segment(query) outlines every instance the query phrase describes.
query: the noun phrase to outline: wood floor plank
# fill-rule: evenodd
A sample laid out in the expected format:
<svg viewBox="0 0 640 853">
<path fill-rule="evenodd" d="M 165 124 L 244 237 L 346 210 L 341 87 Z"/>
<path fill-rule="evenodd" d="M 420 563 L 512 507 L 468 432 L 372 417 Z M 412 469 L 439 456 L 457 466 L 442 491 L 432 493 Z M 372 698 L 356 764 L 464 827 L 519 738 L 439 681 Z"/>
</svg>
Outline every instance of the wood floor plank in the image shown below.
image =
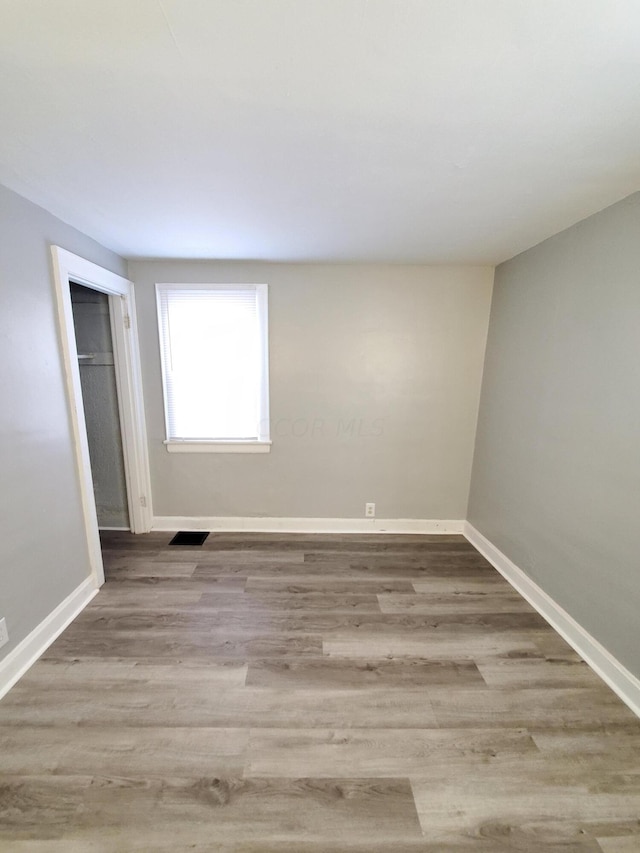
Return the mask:
<svg viewBox="0 0 640 853">
<path fill-rule="evenodd" d="M 263 777 L 311 776 L 318 777 L 337 777 L 350 772 L 360 777 L 398 777 L 399 772 L 412 776 L 427 775 L 433 766 L 446 767 L 451 761 L 463 760 L 469 773 L 476 764 L 496 762 L 505 757 L 511 760 L 510 770 L 514 761 L 526 752 L 537 752 L 537 746 L 525 730 L 470 730 L 462 740 L 456 730 L 383 729 L 327 730 L 297 728 L 292 730 L 252 729 L 247 752 L 247 762 L 245 775 Z"/>
<path fill-rule="evenodd" d="M 320 633 L 331 639 L 333 634 L 348 633 L 357 637 L 373 630 L 377 635 L 406 635 L 415 640 L 428 640 L 434 637 L 448 635 L 452 638 L 464 635 L 468 644 L 474 643 L 477 638 L 495 632 L 509 631 L 512 637 L 518 632 L 521 639 L 536 639 L 542 626 L 537 614 L 523 616 L 519 614 L 382 614 L 378 609 L 371 612 L 355 608 L 333 610 L 318 608 L 279 608 L 229 607 L 229 600 L 225 598 L 222 607 L 216 607 L 217 596 L 206 600 L 213 603 L 198 601 L 172 607 L 165 598 L 165 607 L 153 606 L 154 600 L 145 607 L 125 601 L 119 606 L 112 600 L 104 605 L 99 597 L 76 620 L 76 626 L 93 629 L 151 631 L 161 628 L 206 632 L 222 630 L 254 636 L 262 634 L 299 632 Z M 566 658 L 567 663 L 579 663 L 572 658 Z"/>
<path fill-rule="evenodd" d="M 263 593 L 247 592 L 239 602 L 237 598 L 215 593 L 204 593 L 200 600 L 201 605 L 213 607 L 219 610 L 227 609 L 236 611 L 241 610 L 274 611 L 283 610 L 289 612 L 297 610 L 327 610 L 333 612 L 380 612 L 377 595 L 371 594 L 344 594 L 312 593 Z"/>
<path fill-rule="evenodd" d="M 246 684 L 257 687 L 290 688 L 317 690 L 363 687 L 374 687 L 391 689 L 404 687 L 421 688 L 433 685 L 485 684 L 482 677 L 472 661 L 448 661 L 405 659 L 394 660 L 376 659 L 353 660 L 327 657 L 318 659 L 304 658 L 283 660 L 277 657 L 259 660 L 252 660 L 248 666 Z"/>
<path fill-rule="evenodd" d="M 203 593 L 203 589 L 195 589 L 191 587 L 167 588 L 163 585 L 156 588 L 148 584 L 138 585 L 124 589 L 118 589 L 114 581 L 113 585 L 109 584 L 102 588 L 90 605 L 91 609 L 103 606 L 112 607 L 120 605 L 136 607 L 141 609 L 162 607 L 174 605 L 180 607 L 199 602 Z"/>
<path fill-rule="evenodd" d="M 197 555 L 197 563 L 205 568 L 209 567 L 213 569 L 220 566 L 229 565 L 251 566 L 261 569 L 273 565 L 286 567 L 289 572 L 295 566 L 303 567 L 305 560 L 304 550 L 267 550 L 245 549 L 241 548 L 233 550 L 203 548 Z"/>
<path fill-rule="evenodd" d="M 381 593 L 414 593 L 413 585 L 410 580 L 380 579 L 370 579 L 366 578 L 346 581 L 334 576 L 318 578 L 303 576 L 275 577 L 249 576 L 245 588 L 247 592 L 267 592 L 292 594 L 317 593 L 322 593 L 334 595 L 353 594 L 370 594 L 377 595 Z"/>
<path fill-rule="evenodd" d="M 640 841 L 640 816 L 630 820 L 617 820 L 610 818 L 603 820 L 589 820 L 584 823 L 585 831 L 601 840 L 626 839 L 633 839 L 635 842 Z"/>
<path fill-rule="evenodd" d="M 431 767 L 428 777 L 412 777 L 412 785 L 423 830 L 432 838 L 452 842 L 461 836 L 492 837 L 499 843 L 506 835 L 515 841 L 519 836 L 559 842 L 563 838 L 571 839 L 583 834 L 583 825 L 592 819 L 594 810 L 611 819 L 630 819 L 636 817 L 640 793 L 640 774 L 633 778 L 597 771 L 591 777 L 584 765 L 577 768 L 550 759 L 543 761 L 539 756 L 523 754 L 510 769 L 503 763 L 475 765 L 466 772 L 464 759 L 448 768 Z M 455 767 L 456 785 L 451 784 L 452 772 Z"/>
<path fill-rule="evenodd" d="M 128 607 L 100 607 L 85 610 L 76 621 L 76 627 L 84 629 L 91 628 L 93 633 L 104 631 L 115 632 L 138 632 L 138 636 L 142 636 L 145 632 L 156 632 L 162 630 L 197 632 L 205 635 L 232 628 L 234 619 L 223 620 L 223 615 L 233 611 L 202 607 L 141 609 Z M 269 620 L 265 618 L 256 620 L 252 613 L 245 619 L 246 629 L 242 633 L 250 636 L 261 631 L 261 625 L 270 625 Z M 280 629 L 277 633 L 287 633 Z"/>
<path fill-rule="evenodd" d="M 206 552 L 200 549 L 192 549 L 167 552 L 156 552 L 151 559 L 159 562 L 164 561 L 194 563 L 201 568 L 201 573 L 210 575 L 221 574 L 249 574 L 253 571 L 273 571 L 277 573 L 291 573 L 293 567 L 297 567 L 298 571 L 305 572 L 304 554 L 300 552 L 262 554 L 258 553 L 248 554 L 241 552 Z M 119 552 L 112 552 L 116 557 Z"/>
<path fill-rule="evenodd" d="M 247 687 L 213 689 L 194 685 L 171 689 L 165 685 L 138 685 L 134 683 L 96 693 L 95 688 L 70 685 L 55 685 L 42 692 L 17 686 L 0 702 L 0 725 L 70 726 L 79 725 L 104 726 L 135 726 L 220 727 L 303 727 L 418 728 L 438 727 L 427 692 L 418 688 L 399 692 L 370 688 L 326 690 L 320 698 L 316 690 Z"/>
<path fill-rule="evenodd" d="M 194 826 L 184 832 L 167 829 L 161 832 L 146 829 L 134 834 L 129 827 L 126 834 L 126 848 L 117 830 L 108 834 L 103 831 L 98 839 L 96 833 L 85 832 L 81 840 L 16 841 L 4 842 L 3 853 L 124 853 L 173 853 L 177 850 L 187 850 L 191 853 L 573 853 L 603 853 L 595 839 L 577 835 L 571 839 L 564 837 L 560 842 L 548 842 L 538 838 L 515 838 L 512 845 L 508 839 L 501 839 L 498 847 L 492 838 L 463 838 L 451 843 L 431 843 L 426 837 L 419 840 L 391 839 L 356 842 L 326 838 L 322 840 L 271 841 L 267 840 L 213 843 L 209 840 L 200 840 L 203 835 L 210 838 L 212 830 Z M 629 848 L 621 849 L 622 853 L 628 853 Z"/>
<path fill-rule="evenodd" d="M 191 776 L 237 776 L 243 773 L 249 729 L 219 728 L 172 728 L 128 726 L 101 728 L 77 728 L 71 741 L 66 731 L 58 727 L 47 728 L 29 727 L 24 729 L 11 726 L 0 729 L 0 770 L 3 775 L 38 775 L 44 770 L 57 776 L 92 775 L 99 769 L 101 775 L 126 776 L 143 776 L 147 778 L 161 778 L 184 775 Z"/>
<path fill-rule="evenodd" d="M 430 614 L 449 613 L 484 612 L 507 612 L 511 613 L 524 612 L 532 612 L 533 608 L 518 594 L 512 591 L 486 593 L 482 592 L 443 594 L 400 594 L 390 593 L 377 595 L 382 613 L 425 613 Z"/>
<path fill-rule="evenodd" d="M 395 576 L 417 580 L 425 580 L 431 577 L 463 577 L 472 574 L 495 578 L 495 569 L 479 555 L 450 556 L 446 555 L 420 556 L 387 555 L 361 559 L 354 555 L 348 558 L 343 554 L 310 554 L 305 554 L 304 569 L 309 572 L 324 573 L 333 573 L 341 570 L 352 576 Z"/>
<path fill-rule="evenodd" d="M 118 558 L 107 560 L 106 567 L 109 576 L 120 581 L 129 578 L 183 578 L 192 576 L 197 566 L 197 562 L 180 562 L 135 560 Z"/>
<path fill-rule="evenodd" d="M 370 565 L 379 566 L 384 564 L 391 565 L 421 566 L 428 567 L 433 565 L 452 566 L 491 566 L 484 557 L 472 549 L 449 548 L 442 548 L 382 549 L 364 550 L 354 549 L 343 549 L 339 550 L 329 549 L 319 550 L 305 549 L 305 563 L 329 563 L 335 561 L 348 561 L 353 567 Z"/>
<path fill-rule="evenodd" d="M 132 561 L 136 561 L 140 559 L 147 561 L 157 559 L 166 562 L 169 558 L 166 551 L 151 547 L 147 544 L 136 547 L 135 543 L 131 542 L 125 547 L 113 549 L 103 549 L 102 555 L 105 568 L 113 562 L 118 566 L 125 565 Z M 171 554 L 170 561 L 174 561 L 175 557 Z M 193 562 L 193 555 L 189 561 Z"/>
<path fill-rule="evenodd" d="M 490 573 L 469 571 L 465 574 L 450 576 L 434 575 L 420 579 L 411 581 L 415 593 L 432 595 L 453 594 L 463 593 L 464 594 L 483 593 L 490 597 L 495 593 L 513 593 L 513 589 L 506 580 L 496 573 L 492 577 Z"/>
<path fill-rule="evenodd" d="M 181 778 L 174 776 L 159 780 L 134 777 L 85 776 L 37 777 L 7 776 L 0 790 L 0 839 L 8 837 L 39 838 L 82 835 L 89 827 L 119 837 L 126 850 L 128 832 L 144 830 L 179 832 L 183 838 L 205 839 L 213 834 L 216 842 L 237 838 L 253 841 L 294 839 L 311 840 L 320 836 L 332 840 L 358 839 L 371 834 L 381 839 L 418 839 L 421 835 L 409 780 L 340 778 L 336 779 L 244 779 L 236 777 Z"/>
<path fill-rule="evenodd" d="M 633 766 L 640 772 L 640 732 L 635 720 L 631 720 L 628 727 L 607 730 L 601 723 L 588 730 L 571 728 L 531 730 L 531 735 L 540 752 L 556 756 L 564 756 L 571 764 L 577 759 L 586 757 L 590 760 L 601 757 L 622 762 L 618 765 L 622 771 L 628 769 L 628 762 L 633 762 Z M 638 829 L 640 832 L 640 811 L 638 817 Z"/>
<path fill-rule="evenodd" d="M 322 654 L 322 639 L 320 635 L 308 634 L 268 634 L 264 636 L 250 636 L 222 631 L 217 633 L 197 631 L 191 633 L 161 628 L 145 632 L 135 631 L 91 630 L 90 635 L 83 637 L 80 630 L 67 632 L 53 643 L 42 657 L 46 661 L 61 656 L 65 658 L 76 653 L 81 641 L 84 654 L 105 659 L 116 658 L 162 657 L 211 659 L 234 658 L 244 660 L 253 657 L 263 657 L 272 655 L 289 656 L 311 655 L 317 656 Z"/>
<path fill-rule="evenodd" d="M 354 659 L 375 657 L 432 659 L 441 660 L 475 660 L 476 656 L 486 659 L 490 657 L 512 654 L 527 656 L 539 654 L 539 650 L 533 639 L 519 633 L 514 634 L 507 632 L 486 635 L 474 634 L 472 643 L 467 635 L 458 636 L 454 633 L 442 633 L 429 637 L 417 638 L 397 632 L 382 636 L 369 631 L 357 634 L 342 632 L 322 641 L 325 655 Z"/>
<path fill-rule="evenodd" d="M 495 578 L 495 571 L 491 566 L 463 565 L 431 565 L 427 566 L 402 560 L 391 563 L 360 562 L 356 564 L 351 561 L 342 559 L 335 561 L 320 562 L 308 561 L 296 565 L 293 572 L 291 564 L 280 562 L 266 562 L 262 564 L 239 560 L 210 563 L 199 561 L 194 576 L 203 579 L 220 575 L 241 574 L 247 576 L 255 576 L 258 572 L 262 577 L 287 578 L 293 576 L 315 579 L 340 575 L 349 580 L 402 580 L 416 582 L 434 578 L 441 579 L 467 577 L 472 573 L 479 577 Z"/>
<path fill-rule="evenodd" d="M 631 836 L 605 837 L 598 838 L 599 844 L 603 853 L 637 853 L 640 849 L 640 830 L 637 835 Z"/>
<path fill-rule="evenodd" d="M 247 575 L 221 575 L 205 578 L 184 577 L 136 576 L 132 574 L 122 578 L 107 571 L 107 580 L 112 582 L 101 589 L 96 597 L 91 603 L 90 608 L 98 607 L 118 599 L 119 595 L 125 593 L 142 593 L 138 599 L 142 604 L 147 598 L 147 594 L 157 593 L 165 598 L 174 592 L 180 597 L 184 592 L 192 596 L 198 592 L 198 597 L 204 593 L 239 593 L 244 592 L 247 579 Z"/>
<path fill-rule="evenodd" d="M 225 606 L 221 609 L 198 601 L 182 607 L 160 607 L 102 606 L 86 610 L 77 624 L 93 630 L 152 632 L 161 629 L 180 631 L 197 632 L 205 635 L 222 631 L 250 638 L 261 635 L 299 633 L 316 634 L 328 631 L 356 628 L 363 626 L 381 627 L 386 624 L 384 616 L 378 611 L 371 613 L 312 610 L 299 609 L 293 612 L 283 609 L 272 611 L 268 609 L 240 608 L 235 609 Z"/>
<path fill-rule="evenodd" d="M 149 685 L 163 685 L 176 686 L 194 684 L 207 685 L 213 689 L 221 686 L 240 687 L 245 684 L 248 666 L 246 662 L 234 659 L 208 660 L 191 659 L 177 660 L 171 657 L 164 662 L 158 655 L 148 658 L 111 658 L 84 656 L 79 659 L 78 654 L 42 659 L 20 681 L 21 687 L 42 690 L 45 685 L 60 684 L 77 684 L 95 688 L 115 686 L 132 682 Z"/>
<path fill-rule="evenodd" d="M 501 726 L 508 722 L 510 726 L 539 728 L 547 726 L 595 727 L 599 720 L 606 719 L 609 724 L 635 725 L 637 721 L 632 712 L 620 702 L 612 691 L 602 685 L 595 688 L 515 689 L 503 688 L 485 689 L 462 687 L 453 692 L 435 686 L 428 691 L 438 722 L 443 727 L 463 728 L 467 726 Z"/>
<path fill-rule="evenodd" d="M 535 637 L 535 642 L 538 649 L 543 655 L 550 659 L 559 658 L 577 661 L 581 660 L 580 656 L 574 651 L 562 637 L 553 630 L 545 630 L 536 632 Z"/>
<path fill-rule="evenodd" d="M 526 659 L 496 658 L 486 661 L 476 658 L 476 663 L 486 684 L 491 687 L 527 689 L 533 687 L 538 689 L 560 687 L 586 687 L 601 688 L 601 681 L 585 662 L 572 656 L 564 657 L 558 656 L 551 658 L 543 657 Z"/>
</svg>

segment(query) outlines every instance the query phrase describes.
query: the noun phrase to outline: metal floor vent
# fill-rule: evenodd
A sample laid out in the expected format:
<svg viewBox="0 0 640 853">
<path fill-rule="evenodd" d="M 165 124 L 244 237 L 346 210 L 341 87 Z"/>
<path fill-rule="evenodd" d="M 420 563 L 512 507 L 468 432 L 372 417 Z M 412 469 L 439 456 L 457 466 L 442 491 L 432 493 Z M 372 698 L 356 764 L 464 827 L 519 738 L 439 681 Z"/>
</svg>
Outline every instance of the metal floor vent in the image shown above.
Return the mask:
<svg viewBox="0 0 640 853">
<path fill-rule="evenodd" d="M 179 531 L 170 542 L 169 545 L 178 546 L 202 546 L 209 535 L 209 532 L 197 532 Z"/>
</svg>

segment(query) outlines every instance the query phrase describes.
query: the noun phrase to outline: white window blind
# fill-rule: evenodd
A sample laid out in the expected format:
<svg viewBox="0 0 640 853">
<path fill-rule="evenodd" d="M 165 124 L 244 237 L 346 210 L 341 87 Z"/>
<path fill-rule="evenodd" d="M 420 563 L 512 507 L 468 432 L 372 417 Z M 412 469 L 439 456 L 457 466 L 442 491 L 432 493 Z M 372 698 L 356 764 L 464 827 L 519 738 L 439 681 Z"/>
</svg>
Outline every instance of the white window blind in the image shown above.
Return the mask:
<svg viewBox="0 0 640 853">
<path fill-rule="evenodd" d="M 267 285 L 157 285 L 158 308 L 168 441 L 268 442 Z"/>
</svg>

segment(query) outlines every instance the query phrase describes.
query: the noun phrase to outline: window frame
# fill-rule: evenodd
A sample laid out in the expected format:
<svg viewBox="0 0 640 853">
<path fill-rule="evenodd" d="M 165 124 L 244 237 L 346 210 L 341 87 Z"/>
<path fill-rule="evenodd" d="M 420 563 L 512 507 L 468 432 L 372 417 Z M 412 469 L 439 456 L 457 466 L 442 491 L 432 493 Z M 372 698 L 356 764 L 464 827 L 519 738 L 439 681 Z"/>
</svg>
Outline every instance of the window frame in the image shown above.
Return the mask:
<svg viewBox="0 0 640 853">
<path fill-rule="evenodd" d="M 264 283 L 239 283 L 226 282 L 222 283 L 155 283 L 158 330 L 158 335 L 165 429 L 165 438 L 163 443 L 169 453 L 269 453 L 271 448 L 269 408 L 269 360 L 268 285 Z M 259 333 L 260 337 L 261 368 L 259 402 L 258 435 L 257 439 L 232 439 L 228 438 L 186 439 L 170 437 L 169 416 L 163 316 L 161 297 L 163 293 L 182 290 L 216 291 L 230 289 L 255 291 Z"/>
</svg>

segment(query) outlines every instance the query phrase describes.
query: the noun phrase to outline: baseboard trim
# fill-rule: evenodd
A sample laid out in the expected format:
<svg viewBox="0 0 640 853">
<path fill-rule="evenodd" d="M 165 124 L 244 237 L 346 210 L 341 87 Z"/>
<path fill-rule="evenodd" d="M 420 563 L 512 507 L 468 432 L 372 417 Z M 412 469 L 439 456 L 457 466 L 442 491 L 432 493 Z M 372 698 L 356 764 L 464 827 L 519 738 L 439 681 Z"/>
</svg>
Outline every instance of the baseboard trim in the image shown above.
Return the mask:
<svg viewBox="0 0 640 853">
<path fill-rule="evenodd" d="M 421 534 L 462 534 L 465 522 L 461 520 L 388 519 L 259 517 L 194 517 L 169 516 L 153 518 L 152 531 L 174 531 L 178 530 L 195 531 L 204 530 L 220 532 L 271 532 L 294 533 L 374 533 Z"/>
<path fill-rule="evenodd" d="M 566 611 L 489 540 L 467 521 L 463 532 L 467 539 L 570 645 L 635 714 L 640 717 L 640 681 Z"/>
<path fill-rule="evenodd" d="M 98 593 L 93 576 L 84 581 L 51 612 L 47 617 L 0 662 L 0 699 L 4 696 L 93 598 Z"/>
</svg>

